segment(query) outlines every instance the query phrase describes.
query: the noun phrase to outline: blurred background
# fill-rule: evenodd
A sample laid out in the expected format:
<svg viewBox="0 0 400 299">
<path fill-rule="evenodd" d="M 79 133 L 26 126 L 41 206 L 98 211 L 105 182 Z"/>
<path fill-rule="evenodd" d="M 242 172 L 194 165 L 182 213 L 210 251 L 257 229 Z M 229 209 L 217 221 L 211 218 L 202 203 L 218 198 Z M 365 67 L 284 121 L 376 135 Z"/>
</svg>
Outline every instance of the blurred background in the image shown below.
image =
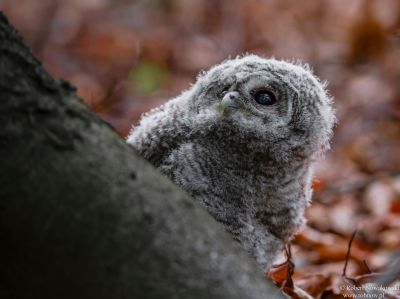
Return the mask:
<svg viewBox="0 0 400 299">
<path fill-rule="evenodd" d="M 294 261 L 296 265 L 295 283 L 316 297 L 339 292 L 338 286 L 351 235 L 357 227 L 358 232 L 352 246 L 347 275 L 363 275 L 371 271 L 381 271 L 391 259 L 391 254 L 400 248 L 400 0 L 246 0 L 212 0 L 0 0 L 0 8 L 19 31 L 50 73 L 75 85 L 80 96 L 124 137 L 142 113 L 187 89 L 195 80 L 197 73 L 229 57 L 248 52 L 281 59 L 300 60 L 309 63 L 319 77 L 329 82 L 329 90 L 334 97 L 339 122 L 336 128 L 331 151 L 323 162 L 319 164 L 314 182 L 314 203 L 308 211 L 309 226 L 296 239 L 292 247 Z"/>
</svg>

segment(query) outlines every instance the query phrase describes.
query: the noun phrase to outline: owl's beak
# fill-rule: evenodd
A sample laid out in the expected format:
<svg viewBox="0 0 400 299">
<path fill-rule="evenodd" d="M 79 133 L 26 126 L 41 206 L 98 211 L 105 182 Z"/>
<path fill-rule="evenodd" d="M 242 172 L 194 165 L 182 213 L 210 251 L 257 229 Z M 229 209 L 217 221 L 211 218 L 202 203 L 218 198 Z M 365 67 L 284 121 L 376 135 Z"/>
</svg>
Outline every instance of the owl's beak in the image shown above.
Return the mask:
<svg viewBox="0 0 400 299">
<path fill-rule="evenodd" d="M 226 93 L 219 105 L 219 111 L 221 115 L 226 115 L 227 113 L 240 107 L 239 97 L 239 93 L 235 91 L 234 91 Z"/>
</svg>

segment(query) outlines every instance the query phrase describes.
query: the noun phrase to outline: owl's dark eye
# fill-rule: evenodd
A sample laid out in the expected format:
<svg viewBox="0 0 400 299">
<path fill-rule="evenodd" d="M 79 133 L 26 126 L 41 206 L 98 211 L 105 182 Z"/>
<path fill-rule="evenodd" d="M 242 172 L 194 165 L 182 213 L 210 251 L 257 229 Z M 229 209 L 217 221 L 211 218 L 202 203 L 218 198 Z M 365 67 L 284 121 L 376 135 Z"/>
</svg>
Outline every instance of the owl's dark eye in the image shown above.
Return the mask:
<svg viewBox="0 0 400 299">
<path fill-rule="evenodd" d="M 228 92 L 229 88 L 229 86 L 225 86 L 219 93 L 220 96 L 222 97 Z"/>
<path fill-rule="evenodd" d="M 277 101 L 275 94 L 271 91 L 267 89 L 259 89 L 254 92 L 253 95 L 254 100 L 259 104 L 265 106 L 269 106 L 275 104 Z"/>
</svg>

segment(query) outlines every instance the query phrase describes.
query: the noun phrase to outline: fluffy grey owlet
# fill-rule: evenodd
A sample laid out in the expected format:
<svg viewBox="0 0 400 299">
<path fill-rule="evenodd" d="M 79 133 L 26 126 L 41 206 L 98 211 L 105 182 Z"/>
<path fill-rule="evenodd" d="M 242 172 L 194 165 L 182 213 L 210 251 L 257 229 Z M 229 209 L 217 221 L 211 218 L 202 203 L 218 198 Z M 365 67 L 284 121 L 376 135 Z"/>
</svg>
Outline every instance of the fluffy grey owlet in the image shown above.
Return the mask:
<svg viewBox="0 0 400 299">
<path fill-rule="evenodd" d="M 249 55 L 224 62 L 201 74 L 191 88 L 163 105 L 143 115 L 138 125 L 133 128 L 127 140 L 148 160 L 194 198 L 205 206 L 209 212 L 254 257 L 264 270 L 269 269 L 278 253 L 283 249 L 284 245 L 305 223 L 304 212 L 310 202 L 312 191 L 311 187 L 312 165 L 328 147 L 335 118 L 332 102 L 323 85 L 311 72 L 307 66 L 271 59 L 264 59 L 254 55 Z"/>
</svg>

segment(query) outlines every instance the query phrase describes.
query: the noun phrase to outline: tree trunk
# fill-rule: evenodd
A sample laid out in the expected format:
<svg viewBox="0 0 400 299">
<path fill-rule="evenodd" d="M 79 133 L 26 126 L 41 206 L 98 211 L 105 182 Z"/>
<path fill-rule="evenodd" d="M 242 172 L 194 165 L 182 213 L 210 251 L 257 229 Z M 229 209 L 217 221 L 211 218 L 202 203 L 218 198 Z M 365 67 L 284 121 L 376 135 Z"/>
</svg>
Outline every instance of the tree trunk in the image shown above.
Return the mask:
<svg viewBox="0 0 400 299">
<path fill-rule="evenodd" d="M 271 298 L 280 297 L 279 291 L 267 281 L 258 267 L 203 209 L 146 162 L 76 96 L 73 88 L 66 82 L 55 80 L 44 70 L 20 37 L 10 26 L 4 16 L 0 13 L 0 245 L 0 298 L 139 298 L 241 298 Z"/>
</svg>

